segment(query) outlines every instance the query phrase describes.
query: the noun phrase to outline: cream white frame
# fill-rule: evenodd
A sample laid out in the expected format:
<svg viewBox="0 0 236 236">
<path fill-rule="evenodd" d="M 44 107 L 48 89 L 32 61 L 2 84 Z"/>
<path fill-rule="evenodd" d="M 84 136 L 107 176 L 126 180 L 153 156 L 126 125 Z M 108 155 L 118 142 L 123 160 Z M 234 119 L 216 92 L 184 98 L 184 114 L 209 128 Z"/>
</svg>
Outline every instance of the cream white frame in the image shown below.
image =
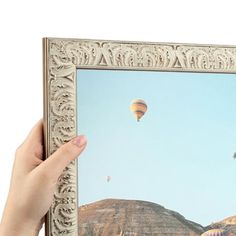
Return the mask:
<svg viewBox="0 0 236 236">
<path fill-rule="evenodd" d="M 45 154 L 46 158 L 56 150 L 56 149 L 76 135 L 77 126 L 76 119 L 77 114 L 76 107 L 76 68 L 82 68 L 136 70 L 169 71 L 194 72 L 205 72 L 236 73 L 236 46 L 210 45 L 200 45 L 168 43 L 138 42 L 119 41 L 76 39 L 44 38 L 43 43 L 44 88 L 44 123 L 45 145 Z M 78 236 L 77 195 L 77 163 L 73 161 L 64 171 L 58 181 L 53 203 L 47 215 L 46 222 L 46 236 Z"/>
</svg>

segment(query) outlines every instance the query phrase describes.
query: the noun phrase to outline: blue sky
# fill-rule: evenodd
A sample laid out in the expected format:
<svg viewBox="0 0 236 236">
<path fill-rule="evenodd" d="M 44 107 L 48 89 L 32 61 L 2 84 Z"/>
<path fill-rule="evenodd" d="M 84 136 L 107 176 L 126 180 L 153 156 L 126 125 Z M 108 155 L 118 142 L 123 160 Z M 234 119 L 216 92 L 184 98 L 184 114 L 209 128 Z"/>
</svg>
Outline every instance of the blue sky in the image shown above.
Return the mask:
<svg viewBox="0 0 236 236">
<path fill-rule="evenodd" d="M 236 74 L 228 74 L 168 72 L 123 71 L 78 69 L 77 74 L 77 81 L 78 133 L 87 135 L 88 144 L 86 149 L 79 159 L 79 204 L 81 205 L 108 198 L 136 199 L 154 202 L 172 210 L 177 211 L 189 219 L 201 224 L 206 225 L 231 215 L 236 215 L 236 203 L 235 176 L 236 162 L 232 157 L 236 149 L 236 91 Z M 147 103 L 148 109 L 144 117 L 138 123 L 129 108 L 132 100 L 140 97 Z M 111 176 L 111 182 L 106 181 L 106 176 Z"/>
</svg>

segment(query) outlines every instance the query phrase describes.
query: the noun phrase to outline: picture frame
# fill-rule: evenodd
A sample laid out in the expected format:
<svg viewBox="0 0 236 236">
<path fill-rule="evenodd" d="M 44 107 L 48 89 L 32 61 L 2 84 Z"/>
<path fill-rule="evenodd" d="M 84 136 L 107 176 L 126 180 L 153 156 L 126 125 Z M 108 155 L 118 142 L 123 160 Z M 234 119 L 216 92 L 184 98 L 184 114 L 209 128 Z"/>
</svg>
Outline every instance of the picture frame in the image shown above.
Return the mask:
<svg viewBox="0 0 236 236">
<path fill-rule="evenodd" d="M 44 129 L 45 157 L 47 158 L 63 144 L 70 140 L 77 135 L 77 130 L 80 124 L 77 121 L 76 87 L 77 81 L 76 77 L 77 69 L 114 70 L 133 71 L 185 72 L 198 73 L 211 73 L 236 74 L 236 46 L 226 45 L 210 45 L 148 42 L 103 40 L 87 39 L 49 38 L 43 38 L 43 64 L 44 98 Z M 75 161 L 70 164 L 64 171 L 58 181 L 57 189 L 54 195 L 53 203 L 46 217 L 46 236 L 78 236 L 78 213 L 77 162 Z"/>
</svg>

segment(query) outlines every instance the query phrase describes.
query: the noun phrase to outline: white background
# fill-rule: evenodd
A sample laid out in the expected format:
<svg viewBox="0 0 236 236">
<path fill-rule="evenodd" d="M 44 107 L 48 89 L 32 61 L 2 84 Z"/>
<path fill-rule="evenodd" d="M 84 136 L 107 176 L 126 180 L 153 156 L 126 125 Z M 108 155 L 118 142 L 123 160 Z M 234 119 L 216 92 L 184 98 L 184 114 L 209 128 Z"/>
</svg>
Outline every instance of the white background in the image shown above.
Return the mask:
<svg viewBox="0 0 236 236">
<path fill-rule="evenodd" d="M 236 19 L 235 8 L 236 4 L 235 0 L 200 0 L 196 1 L 188 0 L 147 0 L 143 1 L 123 0 L 116 1 L 108 0 L 88 0 L 84 1 L 78 0 L 43 0 L 39 1 L 25 0 L 18 1 L 14 0 L 3 1 L 0 4 L 0 113 L 0 214 L 1 216 L 7 195 L 15 149 L 23 140 L 34 123 L 42 117 L 43 110 L 42 69 L 42 48 L 41 38 L 46 36 L 53 37 L 70 37 L 100 39 L 169 42 L 216 44 L 229 44 L 236 45 L 236 35 L 235 31 Z M 40 235 L 45 235 L 42 231 Z"/>
</svg>

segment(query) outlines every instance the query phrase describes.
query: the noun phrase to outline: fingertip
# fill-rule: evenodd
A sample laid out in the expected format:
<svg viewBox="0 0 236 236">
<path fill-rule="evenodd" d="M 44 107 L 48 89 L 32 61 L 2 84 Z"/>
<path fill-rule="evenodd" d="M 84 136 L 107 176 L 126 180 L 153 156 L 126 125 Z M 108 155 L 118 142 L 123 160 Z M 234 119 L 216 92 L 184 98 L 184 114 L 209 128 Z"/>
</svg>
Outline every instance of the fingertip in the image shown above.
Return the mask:
<svg viewBox="0 0 236 236">
<path fill-rule="evenodd" d="M 43 133 L 43 119 L 41 118 L 33 127 L 29 133 L 26 139 L 26 141 L 31 141 L 35 142 L 36 141 L 42 143 Z"/>
<path fill-rule="evenodd" d="M 87 143 L 87 140 L 85 135 L 79 135 L 63 145 L 59 148 L 39 166 L 39 169 L 44 169 L 42 170 L 51 172 L 51 175 L 55 177 L 56 178 L 58 178 L 65 168 L 67 166 L 79 156 L 81 155 L 85 148 Z"/>
<path fill-rule="evenodd" d="M 84 146 L 86 143 L 87 145 L 87 139 L 85 135 L 80 135 L 74 138 L 70 141 L 73 145 L 75 145 L 80 148 Z"/>
</svg>

